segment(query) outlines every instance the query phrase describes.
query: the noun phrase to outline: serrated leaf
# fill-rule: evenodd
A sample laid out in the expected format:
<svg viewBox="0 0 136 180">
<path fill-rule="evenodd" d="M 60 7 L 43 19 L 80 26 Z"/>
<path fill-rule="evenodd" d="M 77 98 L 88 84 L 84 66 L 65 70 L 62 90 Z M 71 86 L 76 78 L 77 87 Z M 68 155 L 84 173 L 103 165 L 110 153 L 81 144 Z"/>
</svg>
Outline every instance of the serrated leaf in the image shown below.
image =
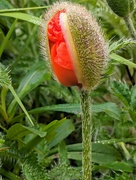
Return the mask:
<svg viewBox="0 0 136 180">
<path fill-rule="evenodd" d="M 46 180 L 47 174 L 44 166 L 37 161 L 37 159 L 36 154 L 32 154 L 27 157 L 22 165 L 22 170 L 23 176 L 24 176 L 26 180 L 40 180 L 44 179 Z"/>
<path fill-rule="evenodd" d="M 126 106 L 128 106 L 130 102 L 130 92 L 128 87 L 127 84 L 121 82 L 113 81 L 111 84 L 112 94 L 113 92 L 115 96 L 121 101 L 122 101 L 122 103 Z"/>
<path fill-rule="evenodd" d="M 124 49 L 126 46 L 128 48 L 129 45 L 136 45 L 136 41 L 132 39 L 119 39 L 119 40 L 112 43 L 109 48 L 109 52 L 112 53 L 117 51 L 121 49 Z"/>
<path fill-rule="evenodd" d="M 128 32 L 127 34 L 127 29 L 124 24 L 123 22 L 122 24 L 122 19 L 120 17 L 116 16 L 115 15 L 108 7 L 109 6 L 105 6 L 105 1 L 101 1 L 101 3 L 99 5 L 98 12 L 97 10 L 98 15 L 97 15 L 101 20 L 101 17 L 103 21 L 101 21 L 107 24 L 104 26 L 108 27 L 107 30 L 107 34 L 110 39 L 113 39 L 110 37 L 114 37 L 112 36 L 116 35 L 120 37 L 124 37 L 125 34 L 127 37 Z"/>
<path fill-rule="evenodd" d="M 59 163 L 66 166 L 68 165 L 68 161 L 67 152 L 66 144 L 63 140 L 62 143 L 61 141 L 58 147 L 59 155 Z"/>
<path fill-rule="evenodd" d="M 131 90 L 131 100 L 130 104 L 132 107 L 132 108 L 136 110 L 136 85 L 132 87 Z"/>
<path fill-rule="evenodd" d="M 0 63 L 0 86 L 2 86 L 8 88 L 8 87 L 11 83 L 10 76 L 9 78 L 8 70 L 4 67 L 5 66 Z"/>
<path fill-rule="evenodd" d="M 46 133 L 47 132 L 43 132 L 39 130 L 29 127 L 27 127 L 18 123 L 14 125 L 9 128 L 7 132 L 6 138 L 12 140 L 16 140 L 22 137 L 32 133 L 38 135 L 40 137 L 45 137 Z"/>
</svg>

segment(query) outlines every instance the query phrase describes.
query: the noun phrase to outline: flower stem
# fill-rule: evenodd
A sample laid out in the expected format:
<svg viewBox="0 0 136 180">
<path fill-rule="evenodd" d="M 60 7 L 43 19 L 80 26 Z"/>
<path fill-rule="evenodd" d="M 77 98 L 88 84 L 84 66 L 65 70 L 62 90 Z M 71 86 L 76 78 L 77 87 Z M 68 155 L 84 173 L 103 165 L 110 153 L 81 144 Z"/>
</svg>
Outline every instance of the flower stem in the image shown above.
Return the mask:
<svg viewBox="0 0 136 180">
<path fill-rule="evenodd" d="M 131 36 L 133 39 L 136 39 L 136 30 L 135 29 L 131 18 L 129 14 L 127 17 L 124 17 L 125 22 L 127 26 Z"/>
<path fill-rule="evenodd" d="M 81 99 L 82 115 L 82 144 L 83 148 L 82 159 L 82 170 L 83 174 L 82 176 L 82 180 L 92 180 L 92 149 L 91 145 L 92 133 L 92 128 L 91 111 L 91 104 L 89 96 L 89 91 L 85 90 L 81 90 L 80 97 L 81 95 Z"/>
</svg>

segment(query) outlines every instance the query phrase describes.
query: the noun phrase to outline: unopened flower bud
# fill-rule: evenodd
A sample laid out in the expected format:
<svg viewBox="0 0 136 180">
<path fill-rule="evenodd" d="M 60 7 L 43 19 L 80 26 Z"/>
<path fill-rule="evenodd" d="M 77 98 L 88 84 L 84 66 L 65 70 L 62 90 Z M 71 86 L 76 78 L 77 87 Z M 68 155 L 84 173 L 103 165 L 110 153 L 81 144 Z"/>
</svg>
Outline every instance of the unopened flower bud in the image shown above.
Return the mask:
<svg viewBox="0 0 136 180">
<path fill-rule="evenodd" d="M 125 17 L 129 15 L 134 9 L 134 0 L 107 0 L 107 2 L 110 7 L 113 11 L 114 13 L 121 17 Z"/>
<path fill-rule="evenodd" d="M 42 41 L 41 39 L 42 50 L 45 57 L 49 63 L 50 68 L 53 74 L 56 78 L 62 85 L 69 86 L 77 86 L 81 87 L 85 89 L 92 89 L 97 85 L 101 78 L 105 67 L 107 56 L 107 48 L 100 27 L 92 16 L 85 8 L 78 5 L 66 2 L 60 3 L 55 3 L 44 15 L 43 23 L 41 28 L 41 32 Z"/>
</svg>

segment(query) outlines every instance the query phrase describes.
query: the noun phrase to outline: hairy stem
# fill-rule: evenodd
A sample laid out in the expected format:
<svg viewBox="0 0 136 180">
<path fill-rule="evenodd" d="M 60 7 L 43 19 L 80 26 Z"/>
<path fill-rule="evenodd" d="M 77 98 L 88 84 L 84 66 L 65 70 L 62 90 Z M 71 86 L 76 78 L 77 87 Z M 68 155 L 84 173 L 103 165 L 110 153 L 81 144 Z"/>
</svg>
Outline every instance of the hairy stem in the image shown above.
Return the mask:
<svg viewBox="0 0 136 180">
<path fill-rule="evenodd" d="M 136 39 L 136 30 L 135 29 L 131 18 L 129 14 L 127 17 L 124 17 L 125 22 L 127 26 L 131 36 L 133 39 Z"/>
<path fill-rule="evenodd" d="M 89 96 L 89 92 L 85 90 L 86 91 L 82 90 L 81 93 L 81 99 L 82 115 L 82 144 L 83 148 L 82 159 L 82 172 L 83 170 L 82 180 L 92 180 L 92 149 L 91 145 L 92 133 L 92 128 L 91 111 L 91 104 Z"/>
</svg>

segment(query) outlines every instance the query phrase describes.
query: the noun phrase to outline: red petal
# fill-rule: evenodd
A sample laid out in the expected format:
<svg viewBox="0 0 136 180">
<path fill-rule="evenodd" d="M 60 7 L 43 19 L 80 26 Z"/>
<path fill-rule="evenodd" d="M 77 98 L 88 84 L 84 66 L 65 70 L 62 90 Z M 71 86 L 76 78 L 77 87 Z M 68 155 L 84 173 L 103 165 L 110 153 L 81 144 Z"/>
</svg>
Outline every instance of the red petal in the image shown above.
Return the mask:
<svg viewBox="0 0 136 180">
<path fill-rule="evenodd" d="M 64 10 L 62 11 L 60 11 L 56 14 L 54 16 L 51 20 L 48 25 L 48 34 L 50 51 L 51 55 L 51 59 L 54 72 L 57 78 L 62 85 L 67 86 L 72 86 L 76 85 L 81 87 L 81 84 L 79 84 L 73 69 L 72 61 L 68 52 L 66 45 L 61 29 L 59 22 L 59 16 L 61 12 L 65 12 Z"/>
<path fill-rule="evenodd" d="M 79 84 L 76 77 L 72 67 L 71 61 L 69 55 L 67 51 L 66 46 L 64 42 L 60 42 L 62 43 L 58 43 L 54 44 L 51 50 L 51 56 L 53 68 L 55 74 L 61 84 L 67 86 L 79 85 Z M 64 54 L 63 52 L 64 50 Z"/>
<path fill-rule="evenodd" d="M 74 72 L 73 71 L 73 70 L 66 69 L 60 66 L 55 62 L 53 62 L 54 71 L 57 77 L 57 78 L 62 85 L 67 86 L 71 86 L 78 85 L 77 79 Z"/>
<path fill-rule="evenodd" d="M 61 28 L 59 22 L 59 16 L 61 12 L 65 12 L 64 11 L 65 10 L 60 11 L 54 15 L 54 16 L 51 20 L 48 25 L 48 36 L 49 40 L 53 41 L 54 42 L 59 41 L 57 40 L 63 41 L 64 40 L 62 32 L 61 33 Z"/>
<path fill-rule="evenodd" d="M 71 59 L 67 50 L 67 48 L 65 42 L 58 42 L 54 44 L 51 49 L 51 56 L 54 61 L 61 66 L 65 68 L 73 70 L 73 67 Z"/>
</svg>

